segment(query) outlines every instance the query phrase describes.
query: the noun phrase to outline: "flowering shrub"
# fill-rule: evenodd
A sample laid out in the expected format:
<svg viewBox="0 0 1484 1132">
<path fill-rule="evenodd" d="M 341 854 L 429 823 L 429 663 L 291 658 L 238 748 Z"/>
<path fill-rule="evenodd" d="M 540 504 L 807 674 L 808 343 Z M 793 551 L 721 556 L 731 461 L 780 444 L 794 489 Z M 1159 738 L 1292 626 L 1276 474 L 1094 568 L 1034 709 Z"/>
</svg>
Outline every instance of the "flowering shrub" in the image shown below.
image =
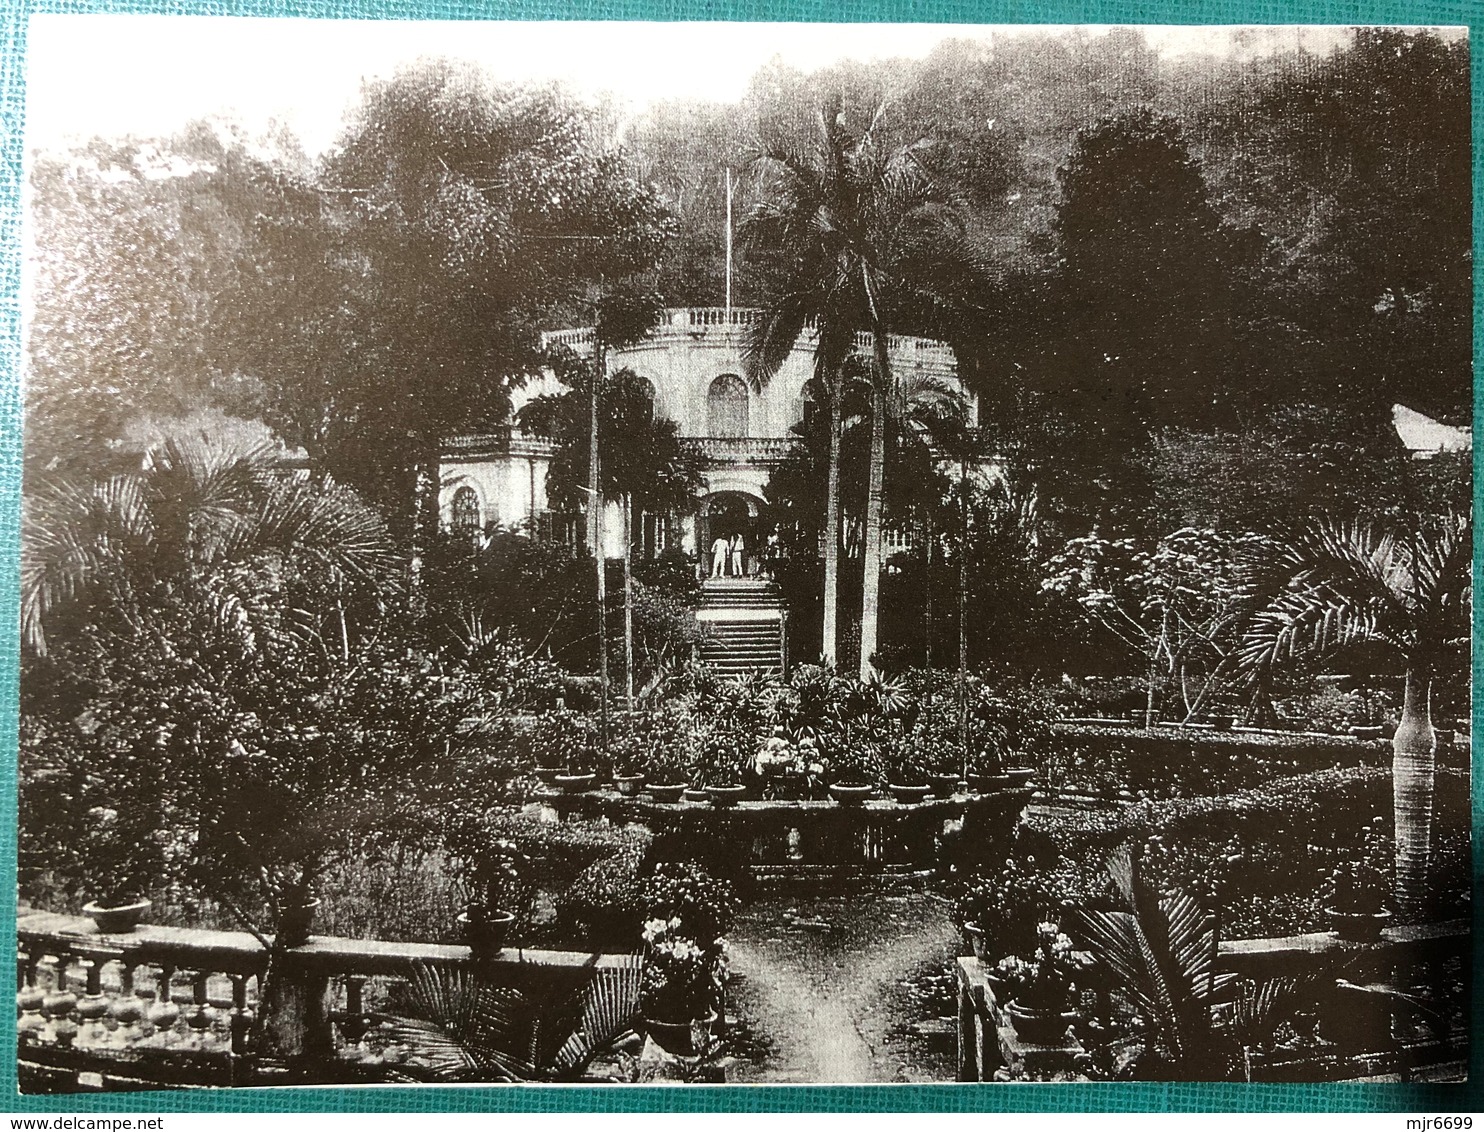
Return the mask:
<svg viewBox="0 0 1484 1132">
<path fill-rule="evenodd" d="M 640 1009 L 645 1017 L 661 1022 L 682 1024 L 705 1017 L 720 1008 L 727 974 L 727 943 L 720 937 L 704 945 L 688 934 L 681 918 L 673 917 L 667 920 L 656 917 L 645 922 L 642 934 L 646 950 L 640 988 Z"/>
<path fill-rule="evenodd" d="M 984 934 L 986 946 L 992 954 L 1001 955 L 1027 951 L 1035 946 L 1035 925 L 1042 921 L 1059 919 L 1069 894 L 1052 874 L 1037 867 L 1033 856 L 1022 863 L 1010 857 L 999 872 L 970 881 L 961 892 L 955 904 L 955 917 L 959 924 L 975 923 Z"/>
<path fill-rule="evenodd" d="M 1012 955 L 1002 959 L 996 967 L 996 972 L 1007 985 L 1009 1000 L 1028 1010 L 1062 1011 L 1067 1008 L 1073 983 L 1083 968 L 1076 958 L 1071 939 L 1061 931 L 1058 922 L 1044 921 L 1035 925 L 1035 951 L 1029 960 Z"/>
<path fill-rule="evenodd" d="M 642 889 L 646 918 L 680 919 L 690 937 L 705 942 L 717 939 L 729 932 L 741 905 L 731 883 L 708 873 L 694 862 L 661 862 L 645 883 Z"/>
</svg>

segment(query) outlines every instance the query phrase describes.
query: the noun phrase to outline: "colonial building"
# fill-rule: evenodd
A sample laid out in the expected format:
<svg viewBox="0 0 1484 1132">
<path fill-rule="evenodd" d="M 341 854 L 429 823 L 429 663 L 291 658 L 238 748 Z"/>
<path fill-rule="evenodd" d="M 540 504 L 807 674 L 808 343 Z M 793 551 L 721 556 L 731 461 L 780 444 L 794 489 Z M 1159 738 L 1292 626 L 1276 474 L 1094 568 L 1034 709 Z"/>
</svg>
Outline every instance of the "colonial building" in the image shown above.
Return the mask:
<svg viewBox="0 0 1484 1132">
<path fill-rule="evenodd" d="M 742 535 L 749 554 L 765 541 L 774 521 L 764 492 L 770 474 L 792 445 L 791 429 L 812 410 L 806 387 L 813 370 L 815 331 L 806 329 L 775 376 L 759 390 L 743 377 L 742 336 L 760 313 L 751 309 L 679 308 L 667 310 L 653 334 L 641 344 L 608 353 L 609 372 L 626 367 L 650 381 L 657 414 L 677 422 L 680 437 L 695 445 L 702 459 L 704 486 L 690 513 L 676 516 L 645 515 L 642 530 L 635 532 L 638 553 L 648 557 L 676 547 L 703 560 L 716 536 Z M 454 438 L 443 453 L 441 499 L 443 519 L 451 528 L 477 530 L 492 522 L 552 537 L 580 538 L 578 517 L 554 515 L 548 506 L 545 475 L 554 450 L 549 442 L 513 427 L 499 433 Z M 920 338 L 893 335 L 889 348 L 897 374 L 919 373 L 957 387 L 954 356 L 945 344 Z M 566 345 L 585 355 L 592 350 L 591 328 L 549 332 L 546 343 Z M 621 555 L 621 516 L 610 506 L 604 520 L 604 551 L 610 558 Z M 536 396 L 562 390 L 551 377 L 515 392 L 515 411 Z M 870 336 L 861 334 L 856 346 L 869 355 Z M 971 423 L 977 407 L 969 397 Z"/>
</svg>

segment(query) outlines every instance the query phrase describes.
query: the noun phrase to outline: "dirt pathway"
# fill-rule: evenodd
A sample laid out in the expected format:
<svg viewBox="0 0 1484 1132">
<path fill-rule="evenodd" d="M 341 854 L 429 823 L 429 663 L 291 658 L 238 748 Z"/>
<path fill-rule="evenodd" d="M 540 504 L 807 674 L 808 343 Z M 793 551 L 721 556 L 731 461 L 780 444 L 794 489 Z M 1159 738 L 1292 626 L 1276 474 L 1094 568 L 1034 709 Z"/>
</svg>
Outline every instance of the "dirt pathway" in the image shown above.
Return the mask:
<svg viewBox="0 0 1484 1132">
<path fill-rule="evenodd" d="M 756 1040 L 752 1058 L 732 1072 L 732 1080 L 762 1083 L 861 1083 L 952 1079 L 950 1000 L 946 994 L 945 971 L 960 942 L 944 899 L 914 886 L 881 886 L 821 896 L 769 896 L 750 905 L 732 933 L 733 1009 Z"/>
</svg>

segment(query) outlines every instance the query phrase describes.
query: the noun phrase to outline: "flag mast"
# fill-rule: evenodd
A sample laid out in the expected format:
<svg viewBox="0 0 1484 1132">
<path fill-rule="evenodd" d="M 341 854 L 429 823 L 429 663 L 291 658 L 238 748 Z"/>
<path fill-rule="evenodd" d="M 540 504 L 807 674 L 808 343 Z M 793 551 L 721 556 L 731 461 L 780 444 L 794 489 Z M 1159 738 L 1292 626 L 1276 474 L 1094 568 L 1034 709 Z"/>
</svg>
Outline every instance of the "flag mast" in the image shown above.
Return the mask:
<svg viewBox="0 0 1484 1132">
<path fill-rule="evenodd" d="M 731 334 L 732 318 L 733 226 L 733 184 L 729 166 L 725 171 L 726 205 L 725 236 L 725 322 L 729 338 Z"/>
</svg>

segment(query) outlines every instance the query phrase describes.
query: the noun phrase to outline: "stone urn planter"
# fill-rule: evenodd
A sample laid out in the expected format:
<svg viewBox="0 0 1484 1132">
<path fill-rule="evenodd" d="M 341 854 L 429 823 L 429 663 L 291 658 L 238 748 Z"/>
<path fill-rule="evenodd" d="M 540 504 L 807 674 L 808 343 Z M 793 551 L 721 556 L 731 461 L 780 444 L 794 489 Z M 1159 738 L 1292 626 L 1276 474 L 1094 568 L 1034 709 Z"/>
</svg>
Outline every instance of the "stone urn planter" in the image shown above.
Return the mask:
<svg viewBox="0 0 1484 1132">
<path fill-rule="evenodd" d="M 642 1019 L 642 1026 L 646 1034 L 663 1050 L 673 1056 L 687 1058 L 703 1056 L 710 1047 L 712 1035 L 718 1020 L 718 1014 L 714 1010 L 705 1017 L 682 1022 L 670 1022 L 657 1020 L 646 1017 Z"/>
<path fill-rule="evenodd" d="M 839 805 L 861 805 L 873 794 L 875 789 L 872 784 L 860 782 L 841 782 L 831 784 L 828 789 L 831 796 Z"/>
<path fill-rule="evenodd" d="M 648 793 L 658 802 L 669 804 L 677 804 L 681 802 L 682 796 L 689 788 L 687 783 L 650 783 L 647 787 Z"/>
<path fill-rule="evenodd" d="M 1010 1018 L 1018 1036 L 1026 1043 L 1045 1046 L 1058 1046 L 1066 1044 L 1066 1032 L 1076 1019 L 1076 1013 L 1059 1009 L 1028 1008 L 1013 1000 L 1006 1006 L 1006 1012 Z"/>
<path fill-rule="evenodd" d="M 1361 912 L 1343 911 L 1328 907 L 1326 911 L 1332 930 L 1340 939 L 1358 942 L 1376 942 L 1392 918 L 1392 912 L 1385 910 L 1374 912 Z"/>
<path fill-rule="evenodd" d="M 961 931 L 975 958 L 983 964 L 988 963 L 986 938 L 982 928 L 976 921 L 965 921 L 961 926 Z"/>
<path fill-rule="evenodd" d="M 515 924 L 516 916 L 513 912 L 479 906 L 471 906 L 457 916 L 456 921 L 473 958 L 487 958 L 499 953 Z"/>
<path fill-rule="evenodd" d="M 614 781 L 615 787 L 620 795 L 628 797 L 635 797 L 643 790 L 646 780 L 643 774 L 637 775 L 614 775 Z"/>
<path fill-rule="evenodd" d="M 699 787 L 686 787 L 682 793 L 682 797 L 685 802 L 697 804 L 704 804 L 709 803 L 710 797 L 705 788 Z"/>
<path fill-rule="evenodd" d="M 566 794 L 579 794 L 590 790 L 596 782 L 596 773 L 576 774 L 561 773 L 554 778 L 554 784 Z"/>
<path fill-rule="evenodd" d="M 712 806 L 718 809 L 729 808 L 735 805 L 746 794 L 746 786 L 739 784 L 719 784 L 706 787 L 706 794 Z"/>
<path fill-rule="evenodd" d="M 97 902 L 90 902 L 83 907 L 84 914 L 92 919 L 98 932 L 102 934 L 121 934 L 133 932 L 153 904 L 148 898 L 121 904 L 101 904 Z"/>
</svg>

